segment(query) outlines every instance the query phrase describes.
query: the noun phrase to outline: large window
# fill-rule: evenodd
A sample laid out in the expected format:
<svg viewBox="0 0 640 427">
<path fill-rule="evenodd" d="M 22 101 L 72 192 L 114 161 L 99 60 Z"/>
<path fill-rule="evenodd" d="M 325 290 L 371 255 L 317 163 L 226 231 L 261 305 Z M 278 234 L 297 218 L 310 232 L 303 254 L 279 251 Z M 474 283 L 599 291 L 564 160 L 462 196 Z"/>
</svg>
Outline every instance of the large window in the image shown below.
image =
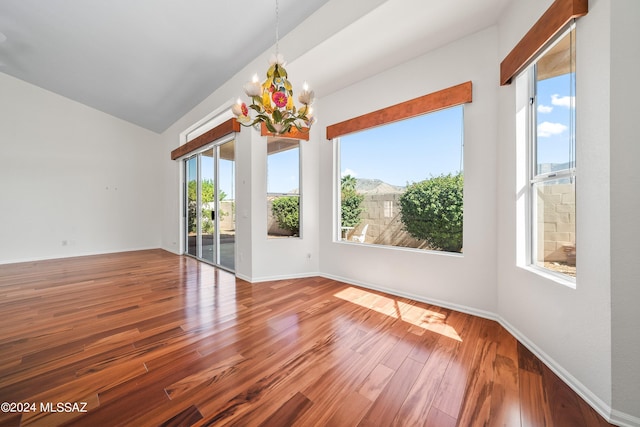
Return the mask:
<svg viewBox="0 0 640 427">
<path fill-rule="evenodd" d="M 528 193 L 530 261 L 532 265 L 565 276 L 576 277 L 576 226 L 575 95 L 575 28 L 570 28 L 559 37 L 555 43 L 540 55 L 528 71 L 530 98 L 529 176 Z"/>
<path fill-rule="evenodd" d="M 463 105 L 457 106 L 344 135 L 336 139 L 337 163 L 340 175 L 337 179 L 338 212 L 337 239 L 345 242 L 383 245 L 453 252 L 463 252 Z"/>
</svg>

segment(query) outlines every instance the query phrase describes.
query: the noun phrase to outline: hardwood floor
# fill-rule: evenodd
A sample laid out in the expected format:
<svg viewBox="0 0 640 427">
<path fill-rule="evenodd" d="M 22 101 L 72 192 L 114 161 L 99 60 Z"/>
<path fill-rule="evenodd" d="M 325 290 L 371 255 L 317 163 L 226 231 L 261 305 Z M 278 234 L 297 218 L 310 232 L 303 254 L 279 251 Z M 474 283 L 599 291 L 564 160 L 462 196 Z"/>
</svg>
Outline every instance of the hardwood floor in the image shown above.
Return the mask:
<svg viewBox="0 0 640 427">
<path fill-rule="evenodd" d="M 16 402 L 12 412 L 0 412 L 0 426 L 43 426 L 66 425 L 89 426 L 418 426 L 606 426 L 606 422 L 496 322 L 322 278 L 287 280 L 252 285 L 205 264 L 159 250 L 153 250 L 0 266 L 0 402 Z"/>
</svg>

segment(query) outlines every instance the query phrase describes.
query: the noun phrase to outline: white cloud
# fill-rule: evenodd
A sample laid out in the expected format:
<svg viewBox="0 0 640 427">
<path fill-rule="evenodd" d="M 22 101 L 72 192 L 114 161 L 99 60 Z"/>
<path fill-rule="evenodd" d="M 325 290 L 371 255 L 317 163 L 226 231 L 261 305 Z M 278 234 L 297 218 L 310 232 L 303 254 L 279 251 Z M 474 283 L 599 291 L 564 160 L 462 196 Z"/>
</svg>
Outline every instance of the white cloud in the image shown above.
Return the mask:
<svg viewBox="0 0 640 427">
<path fill-rule="evenodd" d="M 541 113 L 551 113 L 553 109 L 553 107 L 551 106 L 547 106 L 540 104 L 537 109 L 538 112 Z"/>
<path fill-rule="evenodd" d="M 553 94 L 551 98 L 552 98 L 551 103 L 556 106 L 560 106 L 568 108 L 570 108 L 574 105 L 575 97 L 567 96 L 563 96 L 561 97 L 557 94 Z"/>
<path fill-rule="evenodd" d="M 548 137 L 560 134 L 569 128 L 561 123 L 553 123 L 544 121 L 544 122 L 539 124 L 537 128 L 537 137 Z"/>
<path fill-rule="evenodd" d="M 354 171 L 348 168 L 341 173 L 341 177 L 348 176 L 346 175 L 351 175 L 352 177 L 356 177 L 358 174 Z"/>
</svg>

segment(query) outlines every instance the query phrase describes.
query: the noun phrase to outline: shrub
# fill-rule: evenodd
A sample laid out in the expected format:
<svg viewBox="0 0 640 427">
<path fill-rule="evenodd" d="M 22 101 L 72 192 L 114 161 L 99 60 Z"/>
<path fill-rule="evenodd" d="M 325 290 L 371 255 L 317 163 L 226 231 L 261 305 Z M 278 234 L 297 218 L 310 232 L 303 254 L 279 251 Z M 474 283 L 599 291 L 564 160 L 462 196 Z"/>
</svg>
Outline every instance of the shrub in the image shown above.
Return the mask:
<svg viewBox="0 0 640 427">
<path fill-rule="evenodd" d="M 400 198 L 401 212 L 401 219 L 407 232 L 416 239 L 427 241 L 432 248 L 452 252 L 460 252 L 462 248 L 463 218 L 463 175 L 459 173 L 455 175 L 443 175 L 409 185 Z"/>
<path fill-rule="evenodd" d="M 214 200 L 214 191 L 215 185 L 213 180 L 206 179 L 201 182 L 201 202 L 203 206 L 201 212 L 201 228 L 203 233 L 208 234 L 213 233 L 214 229 L 214 222 L 212 218 L 212 209 L 210 207 Z M 197 184 L 195 180 L 188 181 L 188 201 L 188 231 L 195 232 L 197 228 L 196 222 L 197 206 L 196 197 L 197 199 Z M 220 191 L 219 196 L 219 200 L 224 200 L 226 196 L 225 191 Z M 224 218 L 229 213 L 219 211 L 220 219 Z"/>
<path fill-rule="evenodd" d="M 356 227 L 360 222 L 360 216 L 363 210 L 362 203 L 364 199 L 364 195 L 358 194 L 356 191 L 356 178 L 350 175 L 347 175 L 341 178 L 341 227 Z"/>
<path fill-rule="evenodd" d="M 272 213 L 279 227 L 285 230 L 291 231 L 295 235 L 299 235 L 299 197 L 293 196 L 284 196 L 273 200 L 272 207 Z"/>
</svg>

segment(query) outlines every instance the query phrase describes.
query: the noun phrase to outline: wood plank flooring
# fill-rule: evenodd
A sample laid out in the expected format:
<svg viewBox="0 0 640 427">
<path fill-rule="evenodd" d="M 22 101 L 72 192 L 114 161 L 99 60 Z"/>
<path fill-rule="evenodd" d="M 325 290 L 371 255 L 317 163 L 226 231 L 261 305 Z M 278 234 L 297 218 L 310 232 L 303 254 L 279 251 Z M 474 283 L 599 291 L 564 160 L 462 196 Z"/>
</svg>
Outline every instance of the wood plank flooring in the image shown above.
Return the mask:
<svg viewBox="0 0 640 427">
<path fill-rule="evenodd" d="M 525 348 L 496 322 L 322 278 L 286 280 L 251 285 L 211 266 L 160 250 L 153 250 L 6 265 L 0 267 L 0 402 L 15 402 L 12 412 L 0 412 L 0 426 L 223 426 L 556 426 L 560 427 L 609 425 Z"/>
</svg>

